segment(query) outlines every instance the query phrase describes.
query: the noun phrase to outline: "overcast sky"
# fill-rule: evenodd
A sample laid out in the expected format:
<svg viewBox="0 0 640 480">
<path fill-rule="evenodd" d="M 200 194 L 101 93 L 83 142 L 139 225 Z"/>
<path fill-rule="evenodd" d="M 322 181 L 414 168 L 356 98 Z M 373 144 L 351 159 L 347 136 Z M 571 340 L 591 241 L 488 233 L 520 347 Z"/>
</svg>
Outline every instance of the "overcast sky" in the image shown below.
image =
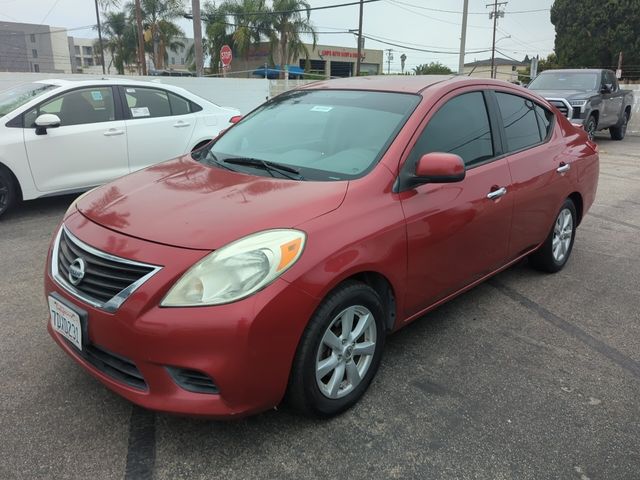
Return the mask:
<svg viewBox="0 0 640 480">
<path fill-rule="evenodd" d="M 406 66 L 407 70 L 418 64 L 439 61 L 456 70 L 458 63 L 457 54 L 434 53 L 411 50 L 405 47 L 448 52 L 458 51 L 462 17 L 463 0 L 383 0 L 364 5 L 363 33 L 406 47 L 387 45 L 366 39 L 366 48 L 381 49 L 393 48 L 394 59 L 391 64 L 391 71 L 400 71 L 400 56 L 403 52 L 407 57 Z M 553 51 L 555 31 L 549 19 L 549 9 L 554 0 L 510 0 L 504 9 L 506 15 L 498 21 L 497 48 L 506 55 L 521 60 L 525 55 L 545 57 Z M 93 0 L 0 0 L 0 20 L 30 23 L 43 23 L 70 29 L 84 27 L 69 32 L 69 36 L 94 37 L 98 34 L 88 26 L 95 24 L 95 9 Z M 466 53 L 465 62 L 490 58 L 490 52 L 478 52 L 490 48 L 492 37 L 492 22 L 489 18 L 487 4 L 491 0 L 469 0 L 469 14 L 466 51 L 479 53 Z M 311 19 L 318 31 L 325 32 L 358 28 L 358 6 L 312 11 Z M 319 43 L 332 45 L 356 47 L 355 36 L 347 33 L 322 33 L 319 37 Z M 346 3 L 354 0 L 309 0 L 312 7 Z M 192 36 L 192 26 L 188 20 L 180 20 L 180 24 L 188 36 Z M 185 0 L 186 9 L 190 11 L 191 1 Z M 518 13 L 530 10 L 543 10 L 534 12 Z M 452 13 L 435 10 L 448 10 Z"/>
</svg>

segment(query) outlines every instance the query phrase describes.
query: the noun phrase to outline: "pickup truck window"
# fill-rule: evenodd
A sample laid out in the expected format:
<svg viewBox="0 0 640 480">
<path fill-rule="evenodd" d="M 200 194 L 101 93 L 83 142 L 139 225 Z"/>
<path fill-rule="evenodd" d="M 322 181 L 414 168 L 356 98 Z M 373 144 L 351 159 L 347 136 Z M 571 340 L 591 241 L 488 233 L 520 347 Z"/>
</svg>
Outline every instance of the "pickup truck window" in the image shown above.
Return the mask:
<svg viewBox="0 0 640 480">
<path fill-rule="evenodd" d="M 529 85 L 529 89 L 534 90 L 571 90 L 596 91 L 600 89 L 600 77 L 599 73 L 591 72 L 545 72 L 534 79 Z"/>
</svg>

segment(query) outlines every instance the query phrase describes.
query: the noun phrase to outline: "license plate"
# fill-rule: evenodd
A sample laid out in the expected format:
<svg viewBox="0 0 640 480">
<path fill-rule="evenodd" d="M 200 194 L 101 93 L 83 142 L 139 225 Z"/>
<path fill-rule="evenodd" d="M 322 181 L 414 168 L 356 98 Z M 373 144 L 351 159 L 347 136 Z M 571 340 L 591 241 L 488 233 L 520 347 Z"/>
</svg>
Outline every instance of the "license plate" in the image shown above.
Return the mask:
<svg viewBox="0 0 640 480">
<path fill-rule="evenodd" d="M 82 350 L 82 327 L 80 315 L 64 304 L 53 297 L 49 295 L 48 300 L 50 310 L 51 322 L 53 329 L 67 339 L 80 350 Z"/>
</svg>

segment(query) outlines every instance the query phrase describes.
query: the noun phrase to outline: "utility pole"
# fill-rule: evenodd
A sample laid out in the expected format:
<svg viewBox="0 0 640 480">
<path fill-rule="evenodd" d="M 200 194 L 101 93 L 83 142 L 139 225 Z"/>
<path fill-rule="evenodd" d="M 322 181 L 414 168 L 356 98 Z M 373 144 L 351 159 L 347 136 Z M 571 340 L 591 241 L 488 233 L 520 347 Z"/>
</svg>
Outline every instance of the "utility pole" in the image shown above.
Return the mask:
<svg viewBox="0 0 640 480">
<path fill-rule="evenodd" d="M 468 0 L 464 0 L 463 11 L 462 27 L 460 41 L 459 66 L 458 71 L 458 75 L 464 75 L 464 63 L 466 43 L 467 18 L 468 16 Z"/>
<path fill-rule="evenodd" d="M 360 0 L 359 11 L 359 17 L 358 38 L 357 53 L 356 72 L 356 76 L 360 76 L 361 66 L 362 42 L 362 34 L 363 12 L 363 0 Z"/>
<path fill-rule="evenodd" d="M 616 72 L 616 77 L 618 80 L 621 79 L 622 75 L 622 68 L 623 56 L 623 52 L 621 51 L 620 50 L 619 54 L 617 71 Z"/>
<path fill-rule="evenodd" d="M 100 48 L 101 59 L 103 75 L 106 74 L 104 54 L 104 45 L 102 39 L 100 18 L 98 4 L 98 0 L 95 0 L 95 6 L 97 23 L 98 33 Z"/>
<path fill-rule="evenodd" d="M 493 4 L 486 4 L 486 8 L 487 7 L 493 6 L 493 10 L 489 15 L 489 19 L 493 18 L 493 37 L 492 46 L 491 69 L 491 78 L 494 79 L 496 78 L 495 65 L 495 48 L 496 40 L 497 18 L 500 17 L 504 17 L 504 10 L 498 10 L 499 6 L 505 5 L 509 2 L 499 2 L 495 0 Z"/>
<path fill-rule="evenodd" d="M 387 72 L 388 76 L 390 74 L 390 70 L 391 62 L 393 59 L 393 53 L 392 55 L 393 49 L 386 49 L 387 55 L 387 61 L 388 65 Z"/>
<path fill-rule="evenodd" d="M 136 26 L 137 30 L 138 50 L 138 60 L 141 69 L 140 73 L 145 76 L 147 75 L 147 71 L 145 58 L 144 45 L 144 34 L 142 26 L 142 12 L 141 7 L 140 0 L 135 0 L 135 4 Z"/>
<path fill-rule="evenodd" d="M 193 30 L 194 28 L 194 42 L 196 74 L 197 78 L 203 76 L 203 63 L 202 28 L 200 6 L 200 0 L 192 0 Z"/>
</svg>

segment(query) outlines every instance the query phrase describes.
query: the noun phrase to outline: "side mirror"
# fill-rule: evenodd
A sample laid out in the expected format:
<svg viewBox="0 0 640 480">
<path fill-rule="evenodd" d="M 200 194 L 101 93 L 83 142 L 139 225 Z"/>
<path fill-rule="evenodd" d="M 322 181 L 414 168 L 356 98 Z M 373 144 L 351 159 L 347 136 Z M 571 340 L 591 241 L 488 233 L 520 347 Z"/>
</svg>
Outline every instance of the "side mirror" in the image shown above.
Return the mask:
<svg viewBox="0 0 640 480">
<path fill-rule="evenodd" d="M 613 84 L 603 84 L 602 87 L 601 92 L 604 93 L 611 93 L 613 90 Z"/>
<path fill-rule="evenodd" d="M 457 155 L 448 153 L 435 152 L 423 155 L 418 162 L 415 170 L 416 180 L 420 183 L 452 183 L 462 181 L 465 177 L 466 172 L 464 163 L 461 157 Z"/>
<path fill-rule="evenodd" d="M 60 126 L 61 122 L 60 118 L 54 114 L 42 114 L 36 118 L 35 122 L 37 135 L 42 135 L 46 134 L 48 128 L 56 128 Z"/>
</svg>

